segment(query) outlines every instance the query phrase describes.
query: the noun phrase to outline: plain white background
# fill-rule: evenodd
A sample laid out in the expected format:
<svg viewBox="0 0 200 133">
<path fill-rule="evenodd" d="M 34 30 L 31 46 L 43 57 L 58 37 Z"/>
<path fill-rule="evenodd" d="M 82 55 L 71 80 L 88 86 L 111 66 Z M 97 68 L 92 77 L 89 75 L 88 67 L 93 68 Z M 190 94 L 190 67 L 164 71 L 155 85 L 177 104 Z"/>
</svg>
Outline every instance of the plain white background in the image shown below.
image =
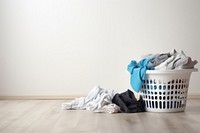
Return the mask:
<svg viewBox="0 0 200 133">
<path fill-rule="evenodd" d="M 186 54 L 196 60 L 200 61 L 200 47 L 200 1 L 198 0 L 0 0 L 0 95 L 7 95 L 11 96 L 24 95 L 86 95 L 95 85 L 99 85 L 105 88 L 114 89 L 120 92 L 125 91 L 130 88 L 129 79 L 129 75 L 126 71 L 126 67 L 132 59 L 139 61 L 141 55 L 150 53 L 167 52 L 175 48 L 179 51 L 183 50 Z M 189 93 L 200 93 L 200 72 L 191 74 Z M 199 68 L 199 64 L 195 66 Z"/>
</svg>

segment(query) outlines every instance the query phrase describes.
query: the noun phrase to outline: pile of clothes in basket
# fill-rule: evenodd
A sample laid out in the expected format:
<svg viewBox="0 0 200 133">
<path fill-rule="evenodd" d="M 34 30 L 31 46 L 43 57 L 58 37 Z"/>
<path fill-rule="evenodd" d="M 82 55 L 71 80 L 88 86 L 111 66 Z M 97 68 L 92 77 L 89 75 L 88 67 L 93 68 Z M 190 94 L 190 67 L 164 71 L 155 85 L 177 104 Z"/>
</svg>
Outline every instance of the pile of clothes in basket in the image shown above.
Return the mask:
<svg viewBox="0 0 200 133">
<path fill-rule="evenodd" d="M 149 54 L 142 57 L 142 60 L 137 63 L 135 60 L 132 60 L 128 66 L 128 68 L 127 69 L 130 74 L 130 83 L 132 87 L 135 92 L 139 92 L 140 89 L 142 85 L 142 82 L 145 80 L 146 76 L 146 71 L 149 70 L 168 70 L 187 69 L 193 69 L 196 64 L 198 63 L 196 60 L 192 61 L 191 57 L 184 55 L 186 54 L 182 51 L 179 53 L 174 49 L 167 53 L 155 54 Z"/>
<path fill-rule="evenodd" d="M 117 93 L 115 90 L 105 89 L 99 86 L 96 86 L 90 91 L 86 97 L 81 97 L 74 100 L 70 102 L 64 103 L 62 104 L 61 109 L 70 110 L 70 109 L 79 110 L 84 110 L 84 109 L 93 111 L 94 112 L 100 112 L 113 113 L 122 112 L 129 113 L 144 112 L 145 110 L 145 103 L 140 95 L 138 99 L 137 99 L 132 91 L 128 89 L 127 91 L 121 93 Z M 134 60 L 131 61 L 127 68 L 127 69 L 130 74 L 130 83 L 132 88 L 135 92 L 139 92 L 140 89 L 144 80 L 145 80 L 146 72 L 148 70 L 165 70 L 186 69 L 192 69 L 197 64 L 196 60 L 192 61 L 191 57 L 186 56 L 182 50 L 180 54 L 175 50 L 171 51 L 167 53 L 157 54 L 149 54 L 142 57 L 141 61 L 137 62 Z"/>
</svg>

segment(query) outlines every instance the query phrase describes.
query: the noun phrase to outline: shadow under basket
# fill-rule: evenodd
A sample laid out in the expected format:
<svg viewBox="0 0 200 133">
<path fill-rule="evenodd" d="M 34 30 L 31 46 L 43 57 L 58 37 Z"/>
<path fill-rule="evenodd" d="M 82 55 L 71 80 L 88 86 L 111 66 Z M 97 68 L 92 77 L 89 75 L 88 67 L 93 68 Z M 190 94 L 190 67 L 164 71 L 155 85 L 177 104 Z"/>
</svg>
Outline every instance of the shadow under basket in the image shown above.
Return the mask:
<svg viewBox="0 0 200 133">
<path fill-rule="evenodd" d="M 180 70 L 147 70 L 146 73 L 146 79 L 143 83 L 141 88 L 140 93 L 144 100 L 145 101 L 146 111 L 155 112 L 177 112 L 184 111 L 186 106 L 189 83 L 190 77 L 192 72 L 198 71 L 198 69 L 182 69 Z"/>
</svg>

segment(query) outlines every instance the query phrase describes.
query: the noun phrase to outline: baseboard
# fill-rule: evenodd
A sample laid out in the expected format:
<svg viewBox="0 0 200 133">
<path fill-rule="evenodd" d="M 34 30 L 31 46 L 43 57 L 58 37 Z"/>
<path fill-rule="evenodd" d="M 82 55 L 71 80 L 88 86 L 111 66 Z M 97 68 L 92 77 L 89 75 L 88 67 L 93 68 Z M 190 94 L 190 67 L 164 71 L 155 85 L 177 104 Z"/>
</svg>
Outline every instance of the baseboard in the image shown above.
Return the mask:
<svg viewBox="0 0 200 133">
<path fill-rule="evenodd" d="M 61 95 L 56 96 L 50 95 L 52 96 L 47 95 L 49 96 L 0 96 L 0 100 L 72 100 L 76 98 L 82 97 L 85 95 L 73 95 L 59 96 Z M 188 98 L 192 99 L 197 98 L 199 98 L 200 100 L 200 93 L 189 93 L 188 96 Z"/>
<path fill-rule="evenodd" d="M 0 100 L 72 100 L 79 97 L 83 97 L 83 95 L 74 95 L 60 96 L 56 96 L 50 95 L 52 96 L 47 95 L 49 96 L 0 96 Z"/>
<path fill-rule="evenodd" d="M 200 98 L 200 93 L 189 93 L 188 96 L 188 98 L 192 98 L 190 99 L 196 98 Z"/>
</svg>

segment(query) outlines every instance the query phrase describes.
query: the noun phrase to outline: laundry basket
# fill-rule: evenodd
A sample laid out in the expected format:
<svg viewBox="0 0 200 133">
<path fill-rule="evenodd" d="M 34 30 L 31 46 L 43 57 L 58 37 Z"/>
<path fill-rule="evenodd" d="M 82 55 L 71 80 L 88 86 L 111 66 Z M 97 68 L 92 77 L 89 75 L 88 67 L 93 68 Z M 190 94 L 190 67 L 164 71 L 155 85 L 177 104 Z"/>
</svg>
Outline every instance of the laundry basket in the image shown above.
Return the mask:
<svg viewBox="0 0 200 133">
<path fill-rule="evenodd" d="M 175 112 L 184 111 L 186 106 L 189 83 L 191 73 L 195 71 L 198 71 L 198 69 L 182 69 L 180 70 L 147 70 L 146 75 L 146 79 L 143 83 L 141 88 L 140 93 L 144 100 L 145 101 L 146 111 L 157 112 Z"/>
</svg>

